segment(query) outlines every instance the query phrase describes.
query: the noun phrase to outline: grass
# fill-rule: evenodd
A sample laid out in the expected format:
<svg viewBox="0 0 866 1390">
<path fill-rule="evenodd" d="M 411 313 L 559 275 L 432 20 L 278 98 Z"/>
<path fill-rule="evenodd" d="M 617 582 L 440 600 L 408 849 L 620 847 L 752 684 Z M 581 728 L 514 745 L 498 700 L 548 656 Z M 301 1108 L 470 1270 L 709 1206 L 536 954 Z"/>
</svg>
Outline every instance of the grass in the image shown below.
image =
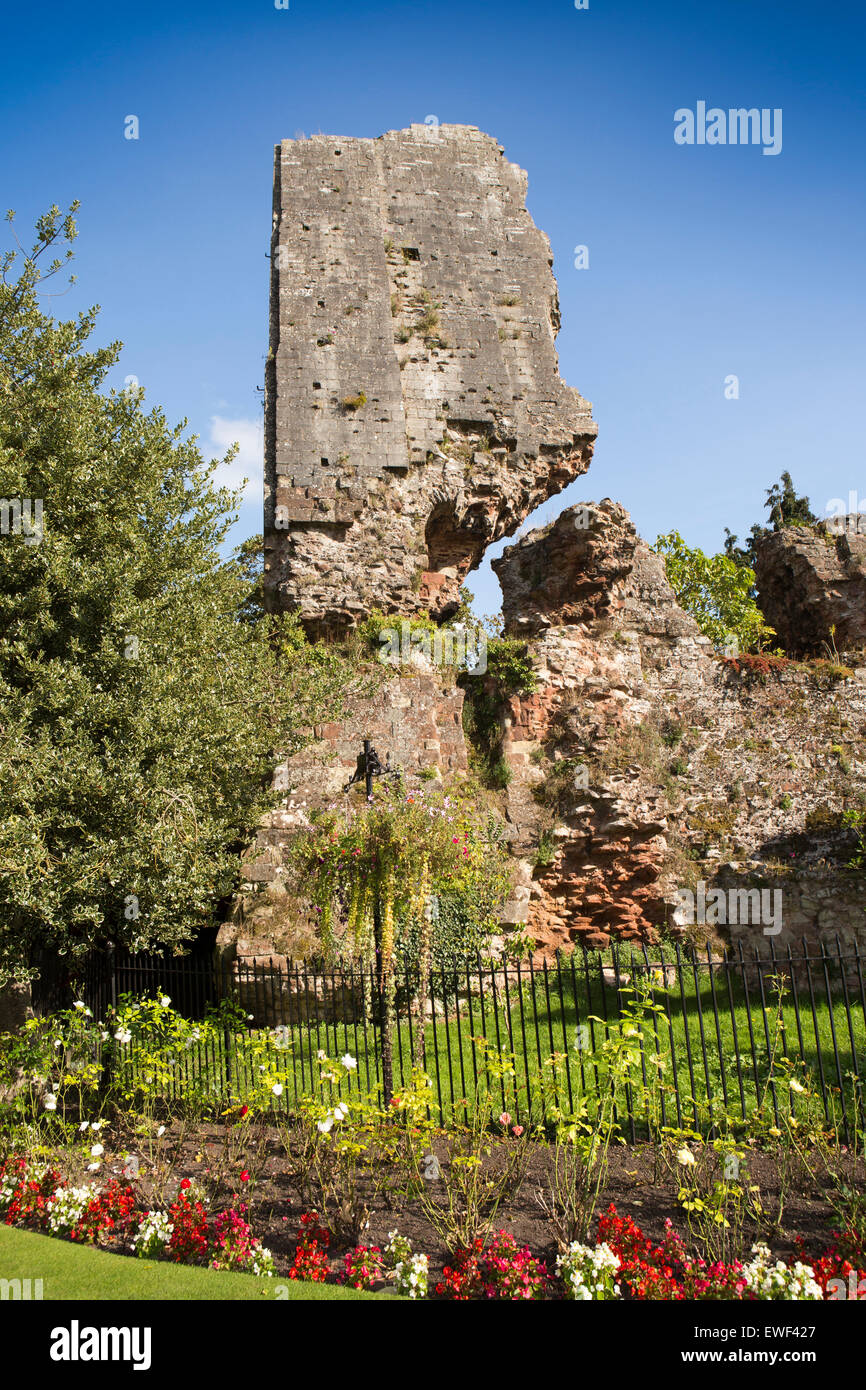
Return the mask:
<svg viewBox="0 0 866 1390">
<path fill-rule="evenodd" d="M 472 1102 L 483 1066 L 481 1037 L 495 1050 L 513 1054 L 516 1075 L 500 1086 L 502 1106 L 519 1121 L 543 1119 L 541 1078 L 550 1074 L 548 1060 L 554 1053 L 568 1059 L 561 1068 L 569 1106 L 585 1097 L 592 1114 L 599 1063 L 591 1055 L 632 996 L 619 993 L 611 977 L 575 958 L 549 971 L 509 968 L 508 975 L 483 973 L 484 994 L 477 993 L 477 972 L 435 970 L 432 978 L 437 1014 L 424 1026 L 424 1054 L 443 1124 L 465 1115 L 464 1100 Z M 723 1109 L 742 1119 L 767 1102 L 787 1108 L 792 1097 L 784 1082 L 768 1090 L 771 1048 L 777 1044 L 773 1018 L 776 1000 L 771 984 L 736 965 L 717 971 L 682 958 L 677 966 L 657 947 L 650 962 L 665 966 L 665 976 L 657 971 L 648 998 L 658 1011 L 646 1015 L 641 1071 L 648 1082 L 663 1081 L 668 1123 L 693 1119 L 695 1108 L 711 1121 Z M 796 1075 L 833 1105 L 835 1092 L 851 1095 L 850 1073 L 860 1073 L 866 1050 L 866 1020 L 859 986 L 849 982 L 847 1003 L 839 970 L 797 966 L 798 988 L 783 995 L 781 1043 L 776 1052 L 796 1062 Z M 352 1087 L 373 1088 L 380 1074 L 377 1028 L 345 978 L 344 1010 L 350 1021 L 288 1022 L 280 1032 L 290 1057 L 285 1103 L 317 1089 L 317 1051 L 336 1057 L 349 1053 L 359 1062 Z M 187 1055 L 179 1067 L 174 1095 L 183 1098 L 185 1070 L 207 1075 L 214 1102 L 224 1102 L 227 1075 L 236 1104 L 248 1094 L 254 1063 L 246 1052 L 243 1035 L 236 1035 L 213 1055 Z M 393 1043 L 395 1085 L 409 1078 L 418 1040 L 418 1019 L 407 1016 L 398 981 L 398 1020 Z M 642 961 L 620 955 L 620 970 L 634 981 Z M 632 1093 L 632 1108 L 641 1116 L 647 1095 Z M 582 1025 L 589 1040 L 577 1044 Z M 658 1085 L 648 1085 L 658 1104 Z M 476 992 L 466 991 L 470 977 Z"/>
<path fill-rule="evenodd" d="M 391 1297 L 366 1293 L 331 1284 L 316 1284 L 216 1271 L 113 1254 L 53 1237 L 0 1226 L 0 1279 L 42 1279 L 45 1301 L 285 1301 L 339 1301 Z"/>
</svg>

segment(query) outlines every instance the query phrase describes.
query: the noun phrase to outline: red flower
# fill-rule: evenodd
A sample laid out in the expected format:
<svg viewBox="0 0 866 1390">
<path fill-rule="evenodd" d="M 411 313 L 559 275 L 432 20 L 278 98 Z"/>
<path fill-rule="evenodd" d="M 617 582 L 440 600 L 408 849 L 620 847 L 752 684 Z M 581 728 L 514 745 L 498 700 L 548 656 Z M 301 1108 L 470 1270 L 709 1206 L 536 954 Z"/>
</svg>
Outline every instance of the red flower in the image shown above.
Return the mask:
<svg viewBox="0 0 866 1390">
<path fill-rule="evenodd" d="M 244 1183 L 249 1181 L 250 1177 L 248 1170 L 244 1169 L 240 1174 L 240 1181 Z"/>
</svg>

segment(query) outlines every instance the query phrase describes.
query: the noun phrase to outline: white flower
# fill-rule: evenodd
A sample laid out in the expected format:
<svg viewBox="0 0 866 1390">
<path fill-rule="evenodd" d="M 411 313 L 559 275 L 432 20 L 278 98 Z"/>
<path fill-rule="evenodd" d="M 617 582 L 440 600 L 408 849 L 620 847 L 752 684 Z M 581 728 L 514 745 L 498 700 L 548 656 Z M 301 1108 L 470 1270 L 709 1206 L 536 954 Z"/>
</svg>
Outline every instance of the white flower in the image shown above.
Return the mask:
<svg viewBox="0 0 866 1390">
<path fill-rule="evenodd" d="M 573 1241 L 565 1253 L 557 1258 L 557 1269 L 564 1283 L 567 1297 L 577 1301 L 605 1301 L 620 1297 L 620 1287 L 614 1280 L 619 1267 L 618 1258 L 605 1242 L 592 1248 Z"/>
<path fill-rule="evenodd" d="M 162 1125 L 158 1127 L 157 1133 L 157 1137 L 161 1137 L 165 1132 L 165 1127 L 166 1126 Z"/>
<path fill-rule="evenodd" d="M 51 1111 L 55 1111 L 57 1107 L 57 1099 L 55 1095 L 51 1094 L 48 1094 L 43 1097 L 43 1105 L 46 1110 Z"/>
<path fill-rule="evenodd" d="M 114 1038 L 122 1044 L 128 1044 L 131 1040 L 131 1031 L 124 1029 L 120 1029 L 114 1034 Z"/>
<path fill-rule="evenodd" d="M 54 1048 L 58 1048 L 62 1046 L 62 1040 L 59 1038 L 54 1040 Z"/>
<path fill-rule="evenodd" d="M 160 997 L 160 1003 L 163 1008 L 167 1008 L 171 1004 L 171 1000 L 169 996 L 164 995 Z"/>
<path fill-rule="evenodd" d="M 818 1301 L 823 1297 L 821 1289 L 815 1280 L 813 1267 L 797 1262 L 789 1267 L 782 1261 L 778 1260 L 771 1265 L 771 1253 L 766 1244 L 760 1242 L 751 1248 L 754 1258 L 743 1270 L 747 1288 L 757 1299 L 791 1301 L 799 1300 Z"/>
<path fill-rule="evenodd" d="M 96 1172 L 100 1170 L 101 1165 L 98 1161 L 87 1165 L 87 1171 L 92 1172 Z"/>
<path fill-rule="evenodd" d="M 324 1134 L 329 1133 L 333 1126 L 333 1117 L 329 1114 L 325 1120 L 318 1122 L 317 1127 L 318 1131 Z"/>
<path fill-rule="evenodd" d="M 146 1213 L 141 1217 L 138 1231 L 133 1240 L 137 1256 L 147 1256 L 161 1253 L 167 1245 L 173 1232 L 173 1224 L 164 1211 L 152 1211 Z"/>
<path fill-rule="evenodd" d="M 395 1290 L 403 1296 L 415 1300 L 426 1297 L 428 1289 L 428 1260 L 426 1255 L 411 1253 L 408 1241 L 403 1240 L 406 1250 L 404 1257 L 396 1262 L 394 1266 Z"/>
<path fill-rule="evenodd" d="M 317 1051 L 317 1058 L 320 1062 L 326 1060 L 327 1054 L 322 1048 Z"/>
<path fill-rule="evenodd" d="M 104 1147 L 100 1144 L 96 1144 L 91 1147 L 90 1153 L 92 1158 L 100 1158 L 104 1152 Z"/>
<path fill-rule="evenodd" d="M 90 1127 L 89 1122 L 85 1121 L 79 1125 L 79 1132 L 84 1132 Z"/>
<path fill-rule="evenodd" d="M 347 1071 L 351 1071 L 357 1069 L 357 1061 L 353 1056 L 347 1053 L 341 1059 L 342 1064 Z"/>
<path fill-rule="evenodd" d="M 798 1094 L 805 1094 L 806 1089 L 799 1081 L 794 1078 L 790 1078 L 789 1085 L 791 1090 Z"/>
<path fill-rule="evenodd" d="M 335 1106 L 334 1115 L 337 1120 L 343 1120 L 348 1116 L 349 1112 L 348 1106 L 344 1102 L 340 1102 Z"/>
<path fill-rule="evenodd" d="M 102 1128 L 104 1127 L 106 1122 L 102 1120 L 92 1122 L 91 1127 L 94 1131 L 98 1132 Z"/>
<path fill-rule="evenodd" d="M 55 1234 L 64 1234 L 77 1224 L 91 1197 L 91 1189 L 87 1187 L 56 1188 L 48 1204 L 48 1228 Z"/>
<path fill-rule="evenodd" d="M 684 1147 L 677 1152 L 677 1162 L 683 1166 L 693 1166 L 695 1163 L 695 1158 L 692 1152 L 688 1148 Z"/>
<path fill-rule="evenodd" d="M 283 1094 L 283 1086 L 281 1083 L 277 1083 L 272 1086 L 272 1094 L 278 1097 Z"/>
<path fill-rule="evenodd" d="M 80 1001 L 75 1001 L 74 1008 L 81 1010 L 85 1010 L 86 1006 L 84 1002 Z"/>
</svg>

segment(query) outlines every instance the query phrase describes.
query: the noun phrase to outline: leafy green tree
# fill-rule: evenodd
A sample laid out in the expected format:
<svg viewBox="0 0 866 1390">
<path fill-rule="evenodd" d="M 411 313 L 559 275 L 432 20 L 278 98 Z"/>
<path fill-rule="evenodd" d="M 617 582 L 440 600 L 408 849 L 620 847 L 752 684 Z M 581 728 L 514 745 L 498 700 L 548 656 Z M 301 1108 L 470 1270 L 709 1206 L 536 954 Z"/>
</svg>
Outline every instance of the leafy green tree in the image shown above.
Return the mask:
<svg viewBox="0 0 866 1390">
<path fill-rule="evenodd" d="M 146 411 L 139 390 L 105 391 L 103 381 L 121 346 L 88 347 L 97 310 L 58 323 L 40 307 L 45 281 L 62 269 L 76 233 L 73 207 L 65 218 L 56 207 L 38 222 L 32 250 L 11 250 L 0 261 L 0 764 L 0 981 L 27 976 L 37 948 L 73 957 L 108 941 L 139 946 L 182 943 L 218 920 L 218 908 L 238 882 L 241 850 L 260 816 L 277 795 L 271 789 L 275 753 L 291 753 L 351 682 L 337 654 L 308 645 L 295 620 L 262 614 L 249 554 L 226 560 L 221 552 L 239 497 L 215 484 L 214 467 L 184 435 L 186 422 L 170 429 L 159 409 Z"/>
<path fill-rule="evenodd" d="M 744 568 L 755 569 L 757 543 L 765 536 L 788 526 L 813 526 L 819 519 L 812 513 L 808 496 L 798 496 L 789 472 L 784 471 L 779 482 L 767 489 L 765 506 L 769 514 L 770 526 L 753 525 L 743 547 L 738 545 L 738 537 L 725 527 L 724 553 L 737 564 Z"/>
<path fill-rule="evenodd" d="M 758 650 L 774 631 L 766 624 L 753 596 L 755 572 L 738 564 L 728 555 L 707 556 L 701 549 L 688 547 L 676 530 L 657 538 L 654 548 L 665 560 L 666 574 L 680 604 L 695 620 L 702 631 L 718 649 L 729 648 L 733 639 L 740 651 Z"/>
</svg>

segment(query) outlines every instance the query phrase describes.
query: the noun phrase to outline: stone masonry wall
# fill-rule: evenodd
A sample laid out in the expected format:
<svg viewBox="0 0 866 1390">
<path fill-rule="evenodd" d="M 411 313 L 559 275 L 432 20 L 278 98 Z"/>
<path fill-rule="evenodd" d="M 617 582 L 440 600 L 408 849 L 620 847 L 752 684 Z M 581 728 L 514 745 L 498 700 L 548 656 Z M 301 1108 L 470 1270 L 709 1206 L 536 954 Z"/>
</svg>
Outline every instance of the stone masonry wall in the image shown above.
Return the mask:
<svg viewBox="0 0 866 1390">
<path fill-rule="evenodd" d="M 758 543 L 756 561 L 758 600 L 767 622 L 776 630 L 779 645 L 793 656 L 819 656 L 831 651 L 862 653 L 866 647 L 866 535 L 862 532 L 866 518 L 854 515 L 811 527 L 786 527 L 765 537 Z"/>
<path fill-rule="evenodd" d="M 842 822 L 842 811 L 866 801 L 866 666 L 842 677 L 830 666 L 784 663 L 777 669 L 720 659 L 675 601 L 660 559 L 638 538 L 623 508 L 606 500 L 595 507 L 570 509 L 544 530 L 531 533 L 493 565 L 502 583 L 507 628 L 528 637 L 540 688 L 531 696 L 511 700 L 504 723 L 504 750 L 514 775 L 504 797 L 520 860 L 520 881 L 510 912 L 511 923 L 524 922 L 545 951 L 579 940 L 602 946 L 612 937 L 650 939 L 663 925 L 677 931 L 675 890 L 703 881 L 742 888 L 766 887 L 782 891 L 783 921 L 776 945 L 835 932 L 866 945 L 862 871 L 850 863 L 856 837 Z M 552 858 L 539 865 L 533 856 L 544 833 L 552 843 Z M 761 925 L 747 925 L 746 934 L 763 935 Z"/>
<path fill-rule="evenodd" d="M 444 125 L 391 132 L 375 140 L 318 136 L 277 146 L 275 163 L 270 352 L 266 384 L 265 583 L 271 605 L 299 611 L 310 634 L 340 633 L 377 606 L 387 613 L 427 610 L 440 619 L 456 609 L 459 584 L 490 542 L 513 532 L 528 513 L 587 469 L 596 432 L 588 402 L 559 379 L 555 341 L 560 315 L 549 243 L 525 209 L 526 174 L 506 159 L 498 142 L 473 127 Z"/>
<path fill-rule="evenodd" d="M 459 584 L 491 541 L 514 532 L 530 511 L 588 468 L 596 431 L 588 402 L 559 379 L 555 344 L 560 319 L 548 241 L 525 210 L 526 178 L 492 138 L 469 126 L 413 127 L 368 141 L 321 136 L 276 147 L 269 356 L 266 390 L 265 589 L 270 607 L 299 611 L 309 635 L 328 640 L 352 627 L 373 609 L 445 619 L 457 608 Z M 606 500 L 572 509 L 511 547 L 493 564 L 502 584 L 505 631 L 526 641 L 538 682 L 535 693 L 509 699 L 502 710 L 502 752 L 511 775 L 500 802 L 517 868 L 514 895 L 502 914 L 505 928 L 525 927 L 542 954 L 579 941 L 594 945 L 683 931 L 676 891 L 689 886 L 781 889 L 784 903 L 780 948 L 801 935 L 866 940 L 856 833 L 844 820 L 846 810 L 866 804 L 866 665 L 722 660 L 678 605 L 659 557 L 641 540 L 622 505 Z M 342 722 L 317 729 L 314 743 L 275 774 L 286 798 L 263 824 L 245 866 L 244 890 L 219 945 L 240 961 L 305 954 L 316 936 L 285 887 L 285 846 L 313 809 L 342 794 L 365 737 L 407 770 L 462 777 L 469 763 L 462 727 L 463 691 L 432 669 L 390 676 Z M 861 539 L 788 529 L 764 543 L 757 577 L 765 610 L 789 652 L 812 657 L 837 633 L 837 646 L 860 651 L 866 630 L 866 586 Z M 720 934 L 761 936 L 762 925 L 721 925 Z"/>
<path fill-rule="evenodd" d="M 231 920 L 220 929 L 220 951 L 265 964 L 269 958 L 303 953 L 313 942 L 316 924 L 304 916 L 304 908 L 287 893 L 285 882 L 285 851 L 292 836 L 309 821 L 310 813 L 342 798 L 342 790 L 353 775 L 364 738 L 370 738 L 381 760 L 412 775 L 425 768 L 447 778 L 467 771 L 467 758 L 462 726 L 463 692 L 447 674 L 418 670 L 412 674 L 392 676 L 380 671 L 381 682 L 376 692 L 356 702 L 349 718 L 316 728 L 312 743 L 275 769 L 275 784 L 284 794 L 280 805 L 269 813 L 257 831 L 256 838 L 244 860 L 241 888 Z M 363 796 L 363 786 L 350 794 Z"/>
</svg>

